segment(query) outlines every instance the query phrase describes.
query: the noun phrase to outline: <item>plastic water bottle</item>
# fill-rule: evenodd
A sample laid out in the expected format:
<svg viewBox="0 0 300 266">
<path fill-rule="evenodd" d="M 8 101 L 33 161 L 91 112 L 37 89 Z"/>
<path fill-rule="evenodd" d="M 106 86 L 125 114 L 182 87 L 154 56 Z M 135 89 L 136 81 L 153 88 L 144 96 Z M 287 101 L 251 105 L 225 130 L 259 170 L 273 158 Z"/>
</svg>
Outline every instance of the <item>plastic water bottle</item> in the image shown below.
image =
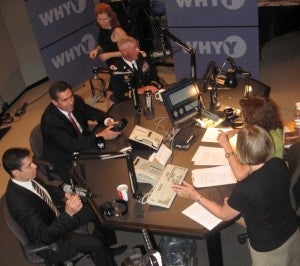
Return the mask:
<svg viewBox="0 0 300 266">
<path fill-rule="evenodd" d="M 152 96 L 151 91 L 146 91 L 144 92 L 145 100 L 145 104 L 144 113 L 146 117 L 146 119 L 153 119 L 154 117 L 154 111 L 152 103 Z"/>
<path fill-rule="evenodd" d="M 300 102 L 297 102 L 295 105 L 295 114 L 294 118 L 295 126 L 295 130 L 300 130 Z"/>
<path fill-rule="evenodd" d="M 151 91 L 145 91 L 144 96 L 145 94 L 146 109 L 151 112 L 152 110 L 152 98 Z"/>
</svg>

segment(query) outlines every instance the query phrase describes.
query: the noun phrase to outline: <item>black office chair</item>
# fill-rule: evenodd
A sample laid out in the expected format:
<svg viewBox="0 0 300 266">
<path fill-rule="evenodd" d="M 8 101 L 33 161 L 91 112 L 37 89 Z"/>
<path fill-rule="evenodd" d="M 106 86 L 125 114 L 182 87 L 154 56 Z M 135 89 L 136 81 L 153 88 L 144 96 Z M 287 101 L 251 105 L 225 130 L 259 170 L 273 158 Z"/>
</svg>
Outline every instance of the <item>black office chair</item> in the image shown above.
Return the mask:
<svg viewBox="0 0 300 266">
<path fill-rule="evenodd" d="M 29 138 L 31 149 L 36 160 L 44 163 L 38 164 L 38 168 L 39 172 L 38 175 L 43 178 L 44 177 L 51 181 L 57 180 L 62 181 L 62 180 L 53 170 L 49 170 L 52 168 L 48 166 L 50 163 L 45 161 L 44 157 L 43 146 L 43 141 L 41 129 L 40 124 L 37 124 L 32 130 Z"/>
<path fill-rule="evenodd" d="M 14 219 L 10 214 L 8 210 L 5 201 L 4 204 L 4 218 L 7 226 L 11 232 L 12 232 L 19 242 L 21 246 L 24 255 L 27 260 L 32 263 L 39 264 L 43 263 L 47 265 L 51 265 L 41 257 L 37 254 L 40 252 L 47 250 L 57 251 L 58 247 L 56 243 L 53 243 L 49 245 L 41 244 L 36 244 L 30 243 L 23 229 Z M 65 262 L 64 261 L 64 265 L 74 265 L 85 255 L 79 252 L 76 256 L 69 260 Z"/>
<path fill-rule="evenodd" d="M 290 179 L 291 183 L 290 188 L 290 197 L 292 206 L 295 210 L 300 222 L 300 143 L 295 143 L 297 144 L 293 144 L 287 151 L 286 158 L 290 171 Z"/>
<path fill-rule="evenodd" d="M 34 245 L 30 243 L 24 231 L 15 221 L 10 214 L 7 209 L 6 203 L 4 203 L 4 216 L 6 224 L 11 232 L 12 232 L 19 242 L 21 246 L 23 253 L 25 257 L 29 262 L 36 263 L 44 263 L 44 259 L 37 255 L 38 252 L 51 249 L 55 251 L 56 249 L 57 251 L 57 246 L 56 244 L 48 245 Z"/>
</svg>

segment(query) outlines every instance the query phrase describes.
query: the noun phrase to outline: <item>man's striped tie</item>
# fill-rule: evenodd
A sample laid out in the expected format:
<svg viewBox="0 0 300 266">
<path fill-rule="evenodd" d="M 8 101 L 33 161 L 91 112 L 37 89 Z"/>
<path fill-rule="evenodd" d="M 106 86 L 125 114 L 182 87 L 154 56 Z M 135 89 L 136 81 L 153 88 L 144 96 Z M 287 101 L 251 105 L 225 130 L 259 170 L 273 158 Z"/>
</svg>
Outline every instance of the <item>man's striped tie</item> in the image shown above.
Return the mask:
<svg viewBox="0 0 300 266">
<path fill-rule="evenodd" d="M 53 211 L 55 214 L 57 218 L 59 216 L 59 212 L 53 202 L 43 190 L 40 186 L 40 185 L 35 182 L 36 181 L 31 181 L 32 185 L 35 190 L 46 203 Z"/>
</svg>

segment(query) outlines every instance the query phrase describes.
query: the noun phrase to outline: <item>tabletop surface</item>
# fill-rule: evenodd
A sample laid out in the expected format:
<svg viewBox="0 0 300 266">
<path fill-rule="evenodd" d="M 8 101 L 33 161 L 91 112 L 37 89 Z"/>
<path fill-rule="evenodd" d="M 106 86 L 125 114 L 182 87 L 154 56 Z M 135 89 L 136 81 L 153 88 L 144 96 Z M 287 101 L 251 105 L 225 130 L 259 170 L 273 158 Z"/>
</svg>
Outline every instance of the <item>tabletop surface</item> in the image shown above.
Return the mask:
<svg viewBox="0 0 300 266">
<path fill-rule="evenodd" d="M 181 213 L 185 209 L 193 203 L 188 199 L 176 197 L 170 209 L 141 204 L 131 197 L 129 190 L 128 213 L 121 217 L 106 218 L 106 225 L 122 230 L 137 230 L 141 228 L 147 228 L 156 233 L 186 235 L 192 236 L 200 239 L 208 236 L 216 231 L 220 231 L 224 227 L 228 226 L 231 222 L 223 222 L 216 227 L 211 232 L 207 229 Z M 122 183 L 126 184 L 130 187 L 126 160 L 122 159 L 112 159 L 106 160 L 90 159 L 88 160 L 79 160 L 79 163 L 84 165 L 85 176 L 90 183 L 89 186 L 97 197 L 92 198 L 98 206 L 105 201 L 111 201 L 117 197 L 116 187 Z M 117 139 L 106 142 L 106 147 L 105 152 L 110 152 L 117 151 L 124 147 L 128 146 L 128 137 L 136 124 L 156 131 L 162 134 L 169 131 L 172 127 L 163 104 L 158 101 L 153 101 L 154 116 L 147 116 L 142 112 L 139 119 L 137 116 L 133 104 L 130 100 L 116 104 L 110 109 L 109 113 L 114 119 L 119 120 L 124 116 L 128 121 L 127 126 L 122 130 L 122 134 Z M 180 166 L 187 167 L 189 171 L 185 179 L 187 182 L 192 183 L 191 174 L 191 170 L 197 168 L 191 160 L 201 142 L 201 138 L 206 129 L 194 128 L 197 135 L 194 139 L 189 149 L 183 150 L 173 149 L 172 159 L 169 163 Z M 224 198 L 230 195 L 234 185 L 225 185 L 201 189 L 201 194 L 210 199 L 222 204 Z M 133 150 L 132 154 L 146 158 L 153 152 L 148 150 Z M 139 183 L 139 189 L 143 195 L 151 189 L 151 185 Z M 140 103 L 143 105 L 143 98 Z"/>
</svg>

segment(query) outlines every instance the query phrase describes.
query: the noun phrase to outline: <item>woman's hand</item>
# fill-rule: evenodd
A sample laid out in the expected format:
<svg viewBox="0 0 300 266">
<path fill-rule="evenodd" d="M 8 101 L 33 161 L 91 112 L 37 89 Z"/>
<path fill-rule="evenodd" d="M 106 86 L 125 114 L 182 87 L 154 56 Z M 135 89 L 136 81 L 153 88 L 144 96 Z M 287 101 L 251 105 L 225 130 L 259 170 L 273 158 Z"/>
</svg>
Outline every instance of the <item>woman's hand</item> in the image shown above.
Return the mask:
<svg viewBox="0 0 300 266">
<path fill-rule="evenodd" d="M 181 185 L 177 184 L 173 184 L 172 187 L 172 188 L 177 194 L 177 195 L 181 197 L 188 198 L 192 199 L 194 201 L 198 199 L 200 195 L 195 189 L 192 185 L 184 181 L 183 182 Z"/>
<path fill-rule="evenodd" d="M 95 48 L 91 51 L 90 50 L 89 56 L 91 59 L 95 59 L 97 57 L 99 50 L 99 48 L 97 47 Z"/>
<path fill-rule="evenodd" d="M 233 151 L 233 150 L 230 144 L 228 135 L 224 132 L 220 130 L 218 131 L 220 132 L 217 138 L 218 143 L 223 147 L 226 153 L 229 153 Z"/>
</svg>

